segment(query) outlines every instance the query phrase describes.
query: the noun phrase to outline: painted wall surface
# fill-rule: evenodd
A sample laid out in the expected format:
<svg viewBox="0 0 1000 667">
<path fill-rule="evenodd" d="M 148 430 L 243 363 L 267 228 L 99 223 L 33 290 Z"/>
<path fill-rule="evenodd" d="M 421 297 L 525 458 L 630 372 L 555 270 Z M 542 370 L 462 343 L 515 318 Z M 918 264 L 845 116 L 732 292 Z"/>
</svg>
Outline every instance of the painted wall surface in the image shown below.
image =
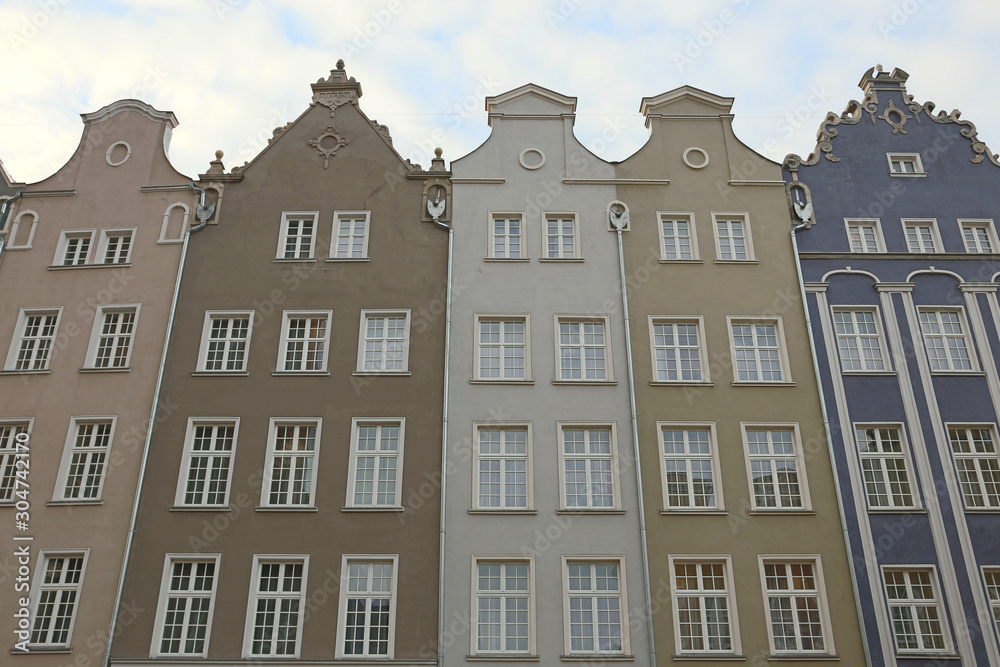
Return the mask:
<svg viewBox="0 0 1000 667">
<path fill-rule="evenodd" d="M 997 370 L 997 245 L 966 246 L 963 236 L 963 222 L 995 237 L 997 161 L 976 136 L 974 126 L 954 112 L 933 112 L 934 105 L 917 103 L 905 91 L 906 73 L 895 69 L 891 74 L 871 69 L 860 80 L 865 99 L 850 103 L 843 115 L 830 114 L 821 127 L 817 151 L 806 160 L 790 155 L 783 164 L 792 199 L 813 202 L 813 224 L 799 235 L 799 249 L 830 418 L 835 433 L 837 474 L 842 490 L 874 665 L 938 665 L 938 655 L 956 656 L 955 665 L 990 665 L 1000 663 L 996 626 L 984 577 L 1000 569 L 998 502 L 961 485 L 959 462 L 952 452 L 955 431 L 977 428 L 989 434 L 977 457 L 979 465 L 998 466 L 996 447 L 1000 392 Z M 895 640 L 890 615 L 898 603 L 886 596 L 886 569 L 929 572 L 942 625 L 943 646 L 925 645 L 909 648 Z M 865 482 L 856 431 L 858 424 L 882 424 L 902 432 L 906 447 L 902 455 L 912 499 L 896 509 L 880 507 Z M 834 318 L 839 310 L 871 312 L 880 342 L 883 368 L 844 369 Z M 935 369 L 924 341 L 935 313 L 957 315 L 950 346 L 970 352 L 967 368 L 947 362 Z M 851 246 L 850 225 L 867 225 L 881 236 L 870 247 Z M 905 234 L 907 225 L 933 226 L 933 239 L 917 246 Z M 893 159 L 909 160 L 911 168 L 893 167 Z"/>
</svg>

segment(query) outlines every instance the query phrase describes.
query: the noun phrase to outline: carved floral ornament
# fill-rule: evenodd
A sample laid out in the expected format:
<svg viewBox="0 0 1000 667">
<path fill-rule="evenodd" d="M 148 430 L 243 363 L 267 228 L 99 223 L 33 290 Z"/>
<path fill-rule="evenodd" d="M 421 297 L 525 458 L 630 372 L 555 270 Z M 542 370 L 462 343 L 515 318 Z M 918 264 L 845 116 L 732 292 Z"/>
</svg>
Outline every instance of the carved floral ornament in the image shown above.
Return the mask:
<svg viewBox="0 0 1000 667">
<path fill-rule="evenodd" d="M 330 118 L 335 117 L 336 108 L 346 103 L 356 102 L 358 98 L 357 93 L 352 90 L 344 90 L 340 91 L 325 91 L 313 93 L 313 102 L 327 107 L 331 109 Z"/>
<path fill-rule="evenodd" d="M 315 147 L 320 154 L 324 159 L 324 169 L 327 169 L 330 158 L 334 157 L 338 150 L 349 143 L 348 139 L 341 137 L 335 128 L 331 126 L 315 138 L 308 141 L 308 145 Z"/>
</svg>

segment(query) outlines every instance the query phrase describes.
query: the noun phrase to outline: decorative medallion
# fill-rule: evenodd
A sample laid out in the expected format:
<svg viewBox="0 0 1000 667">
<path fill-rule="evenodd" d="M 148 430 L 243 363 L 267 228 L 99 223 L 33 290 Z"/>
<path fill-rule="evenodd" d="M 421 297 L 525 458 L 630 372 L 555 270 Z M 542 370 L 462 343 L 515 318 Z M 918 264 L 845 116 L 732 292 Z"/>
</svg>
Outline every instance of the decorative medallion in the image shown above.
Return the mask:
<svg viewBox="0 0 1000 667">
<path fill-rule="evenodd" d="M 683 152 L 682 157 L 683 162 L 689 167 L 693 169 L 701 169 L 707 166 L 709 162 L 709 156 L 705 150 L 699 147 L 689 147 Z"/>
<path fill-rule="evenodd" d="M 124 141 L 119 141 L 114 143 L 107 149 L 106 156 L 106 161 L 110 166 L 115 167 L 122 165 L 128 160 L 132 152 L 129 144 Z"/>
<path fill-rule="evenodd" d="M 324 159 L 324 170 L 328 167 L 329 159 L 335 156 L 336 152 L 343 146 L 348 144 L 349 140 L 340 136 L 333 126 L 327 127 L 325 131 L 315 138 L 308 141 L 309 145 L 315 147 Z"/>
<path fill-rule="evenodd" d="M 907 134 L 903 127 L 908 119 L 913 117 L 905 113 L 905 111 L 895 107 L 893 100 L 890 97 L 886 110 L 878 118 L 884 120 L 893 127 L 893 134 L 902 133 Z"/>
<path fill-rule="evenodd" d="M 335 111 L 338 106 L 356 101 L 358 97 L 356 92 L 352 90 L 341 90 L 339 91 L 327 91 L 315 92 L 313 96 L 313 102 L 327 107 L 331 109 L 330 118 L 335 117 Z"/>
<path fill-rule="evenodd" d="M 540 149 L 534 148 L 529 148 L 522 151 L 519 155 L 518 160 L 520 165 L 527 170 L 536 170 L 542 167 L 545 163 L 546 156 Z"/>
</svg>

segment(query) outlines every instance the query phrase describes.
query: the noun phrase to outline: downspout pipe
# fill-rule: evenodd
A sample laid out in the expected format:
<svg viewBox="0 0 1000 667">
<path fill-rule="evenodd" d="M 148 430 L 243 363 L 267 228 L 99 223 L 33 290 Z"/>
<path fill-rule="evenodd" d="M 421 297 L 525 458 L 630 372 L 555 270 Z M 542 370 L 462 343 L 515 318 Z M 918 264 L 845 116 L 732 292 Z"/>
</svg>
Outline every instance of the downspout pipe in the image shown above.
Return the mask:
<svg viewBox="0 0 1000 667">
<path fill-rule="evenodd" d="M 634 465 L 637 486 L 642 565 L 645 589 L 645 606 L 649 651 L 649 666 L 657 666 L 652 608 L 652 597 L 649 566 L 643 489 L 640 462 L 640 451 L 638 431 L 633 360 L 630 329 L 630 323 L 622 231 L 629 217 L 624 213 L 620 216 L 611 215 L 609 210 L 609 217 L 616 230 L 617 237 L 625 333 L 625 337 L 630 405 L 630 414 L 634 456 Z"/>
<path fill-rule="evenodd" d="M 818 359 L 817 351 L 806 294 L 804 281 L 798 249 L 796 232 L 807 227 L 808 222 L 791 227 L 791 236 L 793 256 L 804 314 L 814 372 L 816 378 L 824 428 L 830 460 L 834 475 L 834 486 L 838 503 L 839 515 L 860 628 L 865 659 L 867 667 L 872 667 L 872 661 L 860 597 L 856 570 L 850 547 L 850 536 L 846 520 L 843 497 L 836 469 L 835 452 L 823 385 Z"/>
<path fill-rule="evenodd" d="M 197 225 L 187 229 L 184 237 L 161 356 L 150 414 L 147 425 L 144 445 L 130 522 L 116 594 L 112 622 L 109 628 L 103 665 L 110 667 L 112 646 L 123 595 L 125 574 L 133 543 L 141 492 L 148 463 L 151 439 L 160 397 L 166 359 L 177 307 L 179 292 L 191 234 L 204 228 L 210 213 Z M 189 187 L 200 194 L 200 209 L 204 210 L 206 191 L 198 187 L 192 182 Z"/>
</svg>

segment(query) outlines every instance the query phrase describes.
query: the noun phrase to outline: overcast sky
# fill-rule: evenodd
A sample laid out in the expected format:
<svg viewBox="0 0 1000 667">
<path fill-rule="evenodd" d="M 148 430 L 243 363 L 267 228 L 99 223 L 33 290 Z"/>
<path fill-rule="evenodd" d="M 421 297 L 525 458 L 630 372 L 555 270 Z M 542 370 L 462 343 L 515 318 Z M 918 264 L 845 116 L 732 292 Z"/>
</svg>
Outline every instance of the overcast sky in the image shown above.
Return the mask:
<svg viewBox="0 0 1000 667">
<path fill-rule="evenodd" d="M 639 101 L 686 84 L 734 98 L 735 130 L 745 143 L 778 162 L 790 151 L 806 156 L 814 148 L 816 131 L 827 111 L 842 112 L 849 100 L 862 97 L 856 85 L 868 67 L 901 68 L 910 74 L 908 89 L 918 102 L 934 101 L 940 110 L 960 109 L 994 152 L 1000 151 L 997 80 L 1000 69 L 1000 3 L 988 0 L 839 0 L 835 3 L 750 0 L 501 0 L 354 0 L 6 0 L 0 8 L 0 158 L 15 179 L 33 183 L 56 171 L 76 149 L 83 128 L 78 114 L 92 112 L 118 99 L 135 97 L 178 116 L 169 154 L 176 168 L 191 177 L 206 170 L 217 149 L 224 150 L 227 169 L 251 159 L 263 148 L 273 129 L 300 115 L 310 103 L 310 83 L 327 74 L 341 57 L 363 87 L 362 110 L 389 127 L 399 153 L 427 167 L 434 146 L 441 146 L 449 162 L 473 150 L 489 135 L 483 99 L 532 82 L 578 99 L 576 136 L 606 160 L 623 160 L 646 141 Z"/>
</svg>

